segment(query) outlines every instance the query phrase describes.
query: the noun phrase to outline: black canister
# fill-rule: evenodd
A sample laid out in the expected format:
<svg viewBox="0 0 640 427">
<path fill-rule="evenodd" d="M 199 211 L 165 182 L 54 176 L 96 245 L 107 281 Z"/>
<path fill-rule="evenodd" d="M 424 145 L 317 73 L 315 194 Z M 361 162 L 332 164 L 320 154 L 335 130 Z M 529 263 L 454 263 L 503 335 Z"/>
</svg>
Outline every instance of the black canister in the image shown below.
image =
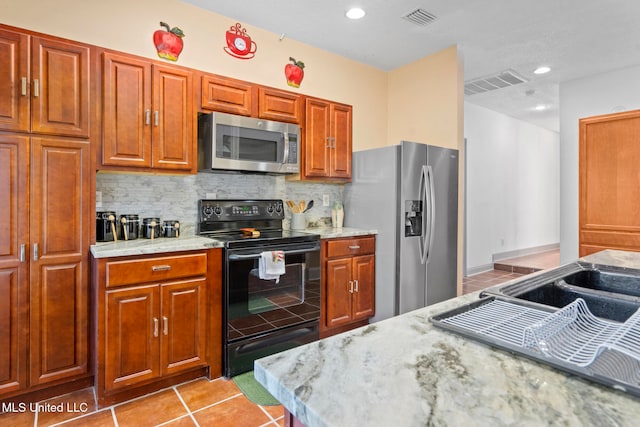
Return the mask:
<svg viewBox="0 0 640 427">
<path fill-rule="evenodd" d="M 96 242 L 107 242 L 117 240 L 116 227 L 116 212 L 112 211 L 104 211 L 100 212 L 96 212 Z"/>
<path fill-rule="evenodd" d="M 141 235 L 143 238 L 152 239 L 161 237 L 162 226 L 161 225 L 160 218 L 144 218 L 142 224 L 141 231 Z"/>
<path fill-rule="evenodd" d="M 164 221 L 163 222 L 163 233 L 164 237 L 172 238 L 176 238 L 179 237 L 179 231 L 180 225 L 179 221 L 175 220 L 166 220 Z"/>
<path fill-rule="evenodd" d="M 139 232 L 139 216 L 136 214 L 120 215 L 120 229 L 120 238 L 123 240 L 134 240 L 138 238 Z"/>
</svg>

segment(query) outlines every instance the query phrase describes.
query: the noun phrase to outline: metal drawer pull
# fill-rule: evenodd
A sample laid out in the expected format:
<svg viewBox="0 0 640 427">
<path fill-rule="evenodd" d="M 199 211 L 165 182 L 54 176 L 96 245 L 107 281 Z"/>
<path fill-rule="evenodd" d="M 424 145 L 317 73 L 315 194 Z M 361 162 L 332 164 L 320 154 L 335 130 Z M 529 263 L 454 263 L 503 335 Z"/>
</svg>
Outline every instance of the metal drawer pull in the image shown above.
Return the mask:
<svg viewBox="0 0 640 427">
<path fill-rule="evenodd" d="M 159 331 L 159 324 L 158 319 L 154 317 L 153 319 L 154 325 L 154 337 L 158 337 Z"/>
<path fill-rule="evenodd" d="M 358 245 L 351 245 L 350 244 L 349 249 L 353 250 L 360 249 L 360 246 Z"/>
<path fill-rule="evenodd" d="M 165 336 L 168 335 L 168 318 L 165 316 L 163 316 L 163 332 Z"/>
<path fill-rule="evenodd" d="M 34 85 L 33 95 L 34 97 L 38 97 L 39 95 L 39 81 L 38 79 L 34 79 L 33 87 Z"/>
<path fill-rule="evenodd" d="M 145 110 L 145 125 L 150 125 L 151 117 L 151 110 Z"/>
<path fill-rule="evenodd" d="M 152 266 L 152 271 L 156 272 L 157 271 L 167 271 L 171 270 L 171 265 L 155 265 L 157 266 Z"/>
<path fill-rule="evenodd" d="M 25 262 L 25 244 L 21 244 L 20 247 L 20 262 Z"/>
<path fill-rule="evenodd" d="M 22 77 L 21 80 L 21 94 L 22 96 L 26 96 L 27 94 L 27 79 L 26 77 Z"/>
<path fill-rule="evenodd" d="M 159 124 L 159 113 L 157 109 L 155 112 L 154 110 L 154 125 L 157 127 Z"/>
<path fill-rule="evenodd" d="M 353 281 L 355 282 L 355 292 L 359 292 L 358 289 L 358 284 L 359 286 L 358 280 Z"/>
<path fill-rule="evenodd" d="M 353 281 L 349 281 L 350 288 L 349 291 L 351 293 L 355 292 L 354 291 L 354 283 Z"/>
<path fill-rule="evenodd" d="M 34 244 L 33 255 L 33 260 L 36 261 L 39 259 L 39 250 L 38 243 L 36 243 Z"/>
</svg>

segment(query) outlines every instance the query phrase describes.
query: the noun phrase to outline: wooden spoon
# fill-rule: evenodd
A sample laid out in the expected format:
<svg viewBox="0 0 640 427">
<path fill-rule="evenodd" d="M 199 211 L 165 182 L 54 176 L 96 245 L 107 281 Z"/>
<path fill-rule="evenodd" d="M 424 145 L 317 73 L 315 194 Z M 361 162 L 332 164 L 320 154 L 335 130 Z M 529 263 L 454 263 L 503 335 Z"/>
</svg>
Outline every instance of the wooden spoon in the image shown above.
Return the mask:
<svg viewBox="0 0 640 427">
<path fill-rule="evenodd" d="M 113 215 L 109 215 L 108 220 L 111 224 L 111 228 L 114 239 L 114 241 L 118 241 L 115 224 L 115 216 Z"/>
</svg>

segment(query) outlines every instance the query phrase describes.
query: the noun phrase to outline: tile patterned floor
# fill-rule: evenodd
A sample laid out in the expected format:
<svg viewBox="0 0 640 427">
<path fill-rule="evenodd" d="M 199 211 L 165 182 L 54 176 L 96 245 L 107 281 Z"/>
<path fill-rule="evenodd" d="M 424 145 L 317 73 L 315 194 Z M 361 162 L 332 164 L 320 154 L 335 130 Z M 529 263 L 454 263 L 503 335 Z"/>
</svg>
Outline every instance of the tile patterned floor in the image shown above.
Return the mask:
<svg viewBox="0 0 640 427">
<path fill-rule="evenodd" d="M 282 406 L 262 406 L 254 404 L 243 395 L 232 380 L 221 378 L 210 381 L 204 377 L 120 404 L 97 410 L 93 387 L 41 402 L 41 410 L 36 412 L 35 407 L 27 406 L 24 412 L 17 411 L 0 414 L 0 426 L 23 427 L 57 426 L 66 427 L 126 427 L 167 426 L 172 427 L 195 426 L 237 427 L 284 426 L 284 411 Z M 61 408 L 61 411 L 45 410 L 53 408 Z"/>
<path fill-rule="evenodd" d="M 35 411 L 28 405 L 23 413 L 18 410 L 14 412 L 0 413 L 0 426 L 23 427 L 60 426 L 65 427 L 126 427 L 167 426 L 172 427 L 195 426 L 237 427 L 284 426 L 284 411 L 282 406 L 260 406 L 251 402 L 242 394 L 233 381 L 221 378 L 210 381 L 205 378 L 195 380 L 126 402 L 98 410 L 93 387 L 41 402 L 43 408 L 62 408 L 62 411 Z M 494 270 L 463 278 L 463 293 L 469 293 L 523 276 L 530 270 L 516 270 L 515 267 L 534 270 L 550 268 L 559 265 L 559 253 L 545 253 L 501 262 L 503 270 Z"/>
</svg>

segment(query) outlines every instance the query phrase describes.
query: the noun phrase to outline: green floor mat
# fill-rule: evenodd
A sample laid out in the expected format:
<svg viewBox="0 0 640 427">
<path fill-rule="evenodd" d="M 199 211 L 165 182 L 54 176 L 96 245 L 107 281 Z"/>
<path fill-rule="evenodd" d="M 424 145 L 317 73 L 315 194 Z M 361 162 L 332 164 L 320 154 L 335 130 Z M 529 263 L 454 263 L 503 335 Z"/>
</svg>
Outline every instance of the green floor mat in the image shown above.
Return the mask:
<svg viewBox="0 0 640 427">
<path fill-rule="evenodd" d="M 254 403 L 263 406 L 271 406 L 280 405 L 280 402 L 276 399 L 259 383 L 255 380 L 253 371 L 250 371 L 236 376 L 232 378 L 234 382 L 247 398 Z"/>
</svg>

